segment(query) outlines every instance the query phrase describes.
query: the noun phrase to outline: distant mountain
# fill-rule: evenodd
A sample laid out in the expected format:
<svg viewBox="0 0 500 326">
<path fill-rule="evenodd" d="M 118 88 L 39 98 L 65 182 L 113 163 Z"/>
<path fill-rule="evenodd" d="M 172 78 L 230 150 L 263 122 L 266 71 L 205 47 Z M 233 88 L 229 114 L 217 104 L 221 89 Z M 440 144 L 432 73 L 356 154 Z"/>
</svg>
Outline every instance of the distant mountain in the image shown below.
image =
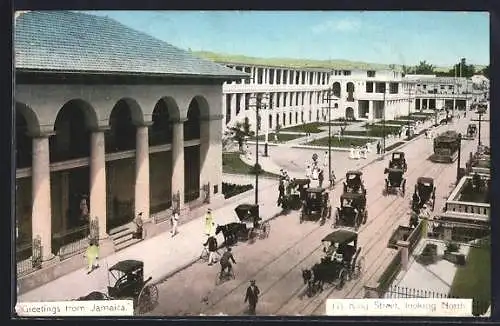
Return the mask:
<svg viewBox="0 0 500 326">
<path fill-rule="evenodd" d="M 378 70 L 389 69 L 402 70 L 402 65 L 394 65 L 374 63 L 369 63 L 338 59 L 332 60 L 314 60 L 304 59 L 282 58 L 260 58 L 241 55 L 224 54 L 206 51 L 192 51 L 192 54 L 197 56 L 203 58 L 218 62 L 240 64 L 245 64 L 266 65 L 287 67 L 300 68 L 325 68 L 329 69 L 333 68 L 340 69 L 355 69 L 370 70 L 368 69 Z M 448 67 L 436 67 L 435 72 L 446 72 L 452 69 L 452 65 Z M 476 66 L 476 71 L 484 68 L 486 66 L 480 66 Z"/>
</svg>

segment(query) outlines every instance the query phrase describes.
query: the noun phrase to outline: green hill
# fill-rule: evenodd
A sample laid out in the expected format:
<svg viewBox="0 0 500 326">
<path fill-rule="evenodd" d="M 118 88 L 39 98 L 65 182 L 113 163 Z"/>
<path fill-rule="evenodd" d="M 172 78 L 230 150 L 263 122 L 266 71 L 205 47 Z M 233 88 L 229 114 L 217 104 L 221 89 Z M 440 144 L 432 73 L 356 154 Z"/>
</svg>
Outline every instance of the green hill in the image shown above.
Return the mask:
<svg viewBox="0 0 500 326">
<path fill-rule="evenodd" d="M 300 68 L 323 68 L 330 69 L 334 68 L 339 69 L 371 69 L 376 70 L 389 69 L 393 68 L 397 70 L 401 70 L 403 65 L 394 65 L 373 63 L 361 62 L 337 59 L 331 60 L 314 60 L 304 59 L 282 58 L 260 58 L 241 55 L 237 55 L 217 53 L 206 51 L 193 51 L 192 53 L 197 56 L 203 58 L 218 62 L 238 64 L 246 64 L 263 65 L 287 67 Z M 435 72 L 444 72 L 448 71 L 453 67 L 436 67 Z M 476 66 L 476 70 L 482 69 L 485 66 Z"/>
</svg>

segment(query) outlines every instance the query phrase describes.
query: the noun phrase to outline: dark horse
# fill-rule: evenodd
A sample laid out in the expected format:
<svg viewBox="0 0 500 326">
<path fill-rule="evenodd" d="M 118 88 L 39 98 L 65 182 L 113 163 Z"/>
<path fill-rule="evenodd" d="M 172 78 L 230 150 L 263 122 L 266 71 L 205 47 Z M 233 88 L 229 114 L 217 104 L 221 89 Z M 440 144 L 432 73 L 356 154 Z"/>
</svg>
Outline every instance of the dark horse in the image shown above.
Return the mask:
<svg viewBox="0 0 500 326">
<path fill-rule="evenodd" d="M 246 231 L 246 225 L 241 223 L 238 223 L 234 222 L 236 223 L 231 223 L 224 225 L 218 225 L 216 229 L 216 234 L 223 233 L 224 241 L 226 245 L 231 245 L 236 243 L 238 239 L 238 235 Z"/>
<path fill-rule="evenodd" d="M 316 263 L 310 270 L 308 269 L 302 270 L 302 275 L 304 282 L 307 286 L 307 294 L 310 298 L 313 295 L 318 292 L 322 292 L 325 281 L 327 281 L 328 269 L 329 268 L 326 263 Z"/>
<path fill-rule="evenodd" d="M 81 301 L 87 301 L 104 300 L 110 300 L 110 298 L 105 294 L 100 292 L 94 291 L 85 296 L 81 297 L 80 297 L 76 300 Z"/>
</svg>

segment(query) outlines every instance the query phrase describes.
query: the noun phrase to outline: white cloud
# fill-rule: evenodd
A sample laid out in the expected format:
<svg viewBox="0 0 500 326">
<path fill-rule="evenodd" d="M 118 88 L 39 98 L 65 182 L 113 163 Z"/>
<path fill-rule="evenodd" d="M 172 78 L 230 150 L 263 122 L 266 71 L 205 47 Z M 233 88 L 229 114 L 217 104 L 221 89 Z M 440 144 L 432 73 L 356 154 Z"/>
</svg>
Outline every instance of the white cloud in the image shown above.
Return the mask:
<svg viewBox="0 0 500 326">
<path fill-rule="evenodd" d="M 345 19 L 333 20 L 329 20 L 322 23 L 316 25 L 311 28 L 314 33 L 322 33 L 332 31 L 348 32 L 355 31 L 359 30 L 361 26 L 361 21 L 354 19 L 349 19 L 343 18 Z"/>
</svg>

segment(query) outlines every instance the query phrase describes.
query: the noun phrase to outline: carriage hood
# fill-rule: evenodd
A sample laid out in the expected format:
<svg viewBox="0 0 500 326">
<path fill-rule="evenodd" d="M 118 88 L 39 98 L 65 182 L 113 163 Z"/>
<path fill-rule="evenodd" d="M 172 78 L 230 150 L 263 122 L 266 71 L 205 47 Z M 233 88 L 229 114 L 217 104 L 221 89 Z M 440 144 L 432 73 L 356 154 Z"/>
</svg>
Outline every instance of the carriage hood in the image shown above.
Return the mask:
<svg viewBox="0 0 500 326">
<path fill-rule="evenodd" d="M 259 207 L 258 205 L 250 204 L 240 204 L 242 205 L 238 205 L 235 209 L 235 211 L 240 221 L 246 221 L 256 216 L 258 217 L 259 215 Z M 249 213 L 250 215 L 251 216 L 247 217 Z"/>
<path fill-rule="evenodd" d="M 322 239 L 322 242 L 329 242 L 342 244 L 349 243 L 353 241 L 357 242 L 357 237 L 358 237 L 357 233 L 351 231 L 345 230 L 336 230 L 328 235 Z"/>
<path fill-rule="evenodd" d="M 142 261 L 132 260 L 125 260 L 117 263 L 110 268 L 109 267 L 109 271 L 118 271 L 126 274 L 136 270 L 138 269 L 142 269 L 143 267 L 143 263 Z"/>
</svg>

